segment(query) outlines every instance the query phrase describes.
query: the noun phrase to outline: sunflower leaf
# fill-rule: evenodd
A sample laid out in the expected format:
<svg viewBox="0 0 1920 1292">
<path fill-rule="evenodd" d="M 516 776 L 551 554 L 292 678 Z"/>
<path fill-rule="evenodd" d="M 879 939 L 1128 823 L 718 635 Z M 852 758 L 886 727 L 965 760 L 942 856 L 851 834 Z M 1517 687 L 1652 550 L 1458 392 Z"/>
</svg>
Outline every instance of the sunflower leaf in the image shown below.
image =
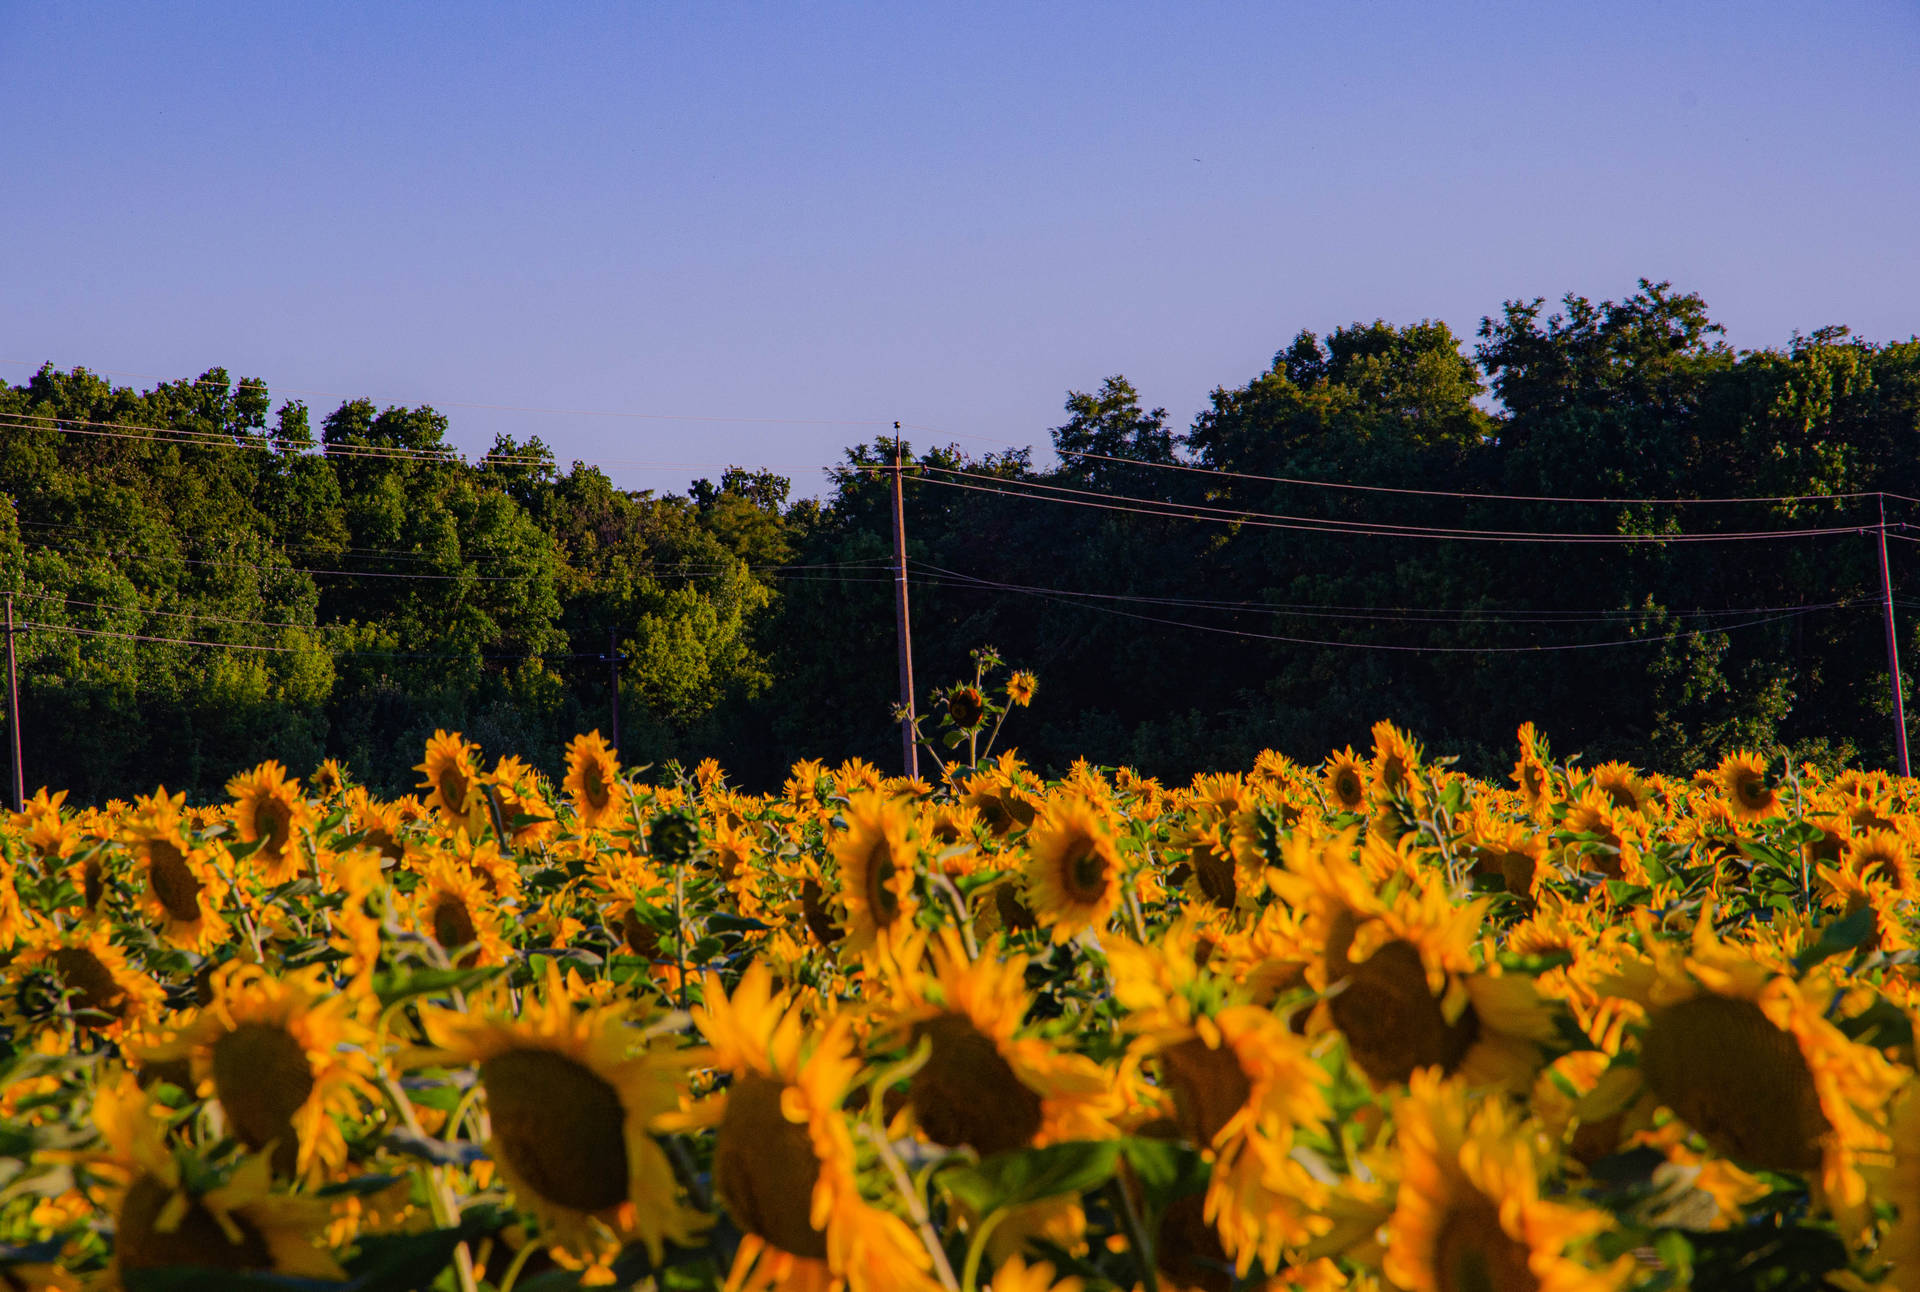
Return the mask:
<svg viewBox="0 0 1920 1292">
<path fill-rule="evenodd" d="M 498 967 L 483 966 L 470 969 L 432 969 L 396 971 L 375 976 L 374 987 L 383 1007 L 416 995 L 440 993 L 458 989 L 464 991 L 485 981 L 500 972 Z"/>
<path fill-rule="evenodd" d="M 956 1198 L 983 1217 L 995 1211 L 1069 1193 L 1085 1193 L 1105 1183 L 1114 1174 L 1121 1151 L 1117 1141 L 1076 1141 L 997 1154 L 971 1166 L 958 1167 L 943 1173 L 941 1178 Z"/>
<path fill-rule="evenodd" d="M 1856 949 L 1873 936 L 1876 926 L 1877 914 L 1871 906 L 1864 906 L 1823 927 L 1818 939 L 1796 958 L 1795 967 L 1802 972 L 1828 958 Z"/>
</svg>

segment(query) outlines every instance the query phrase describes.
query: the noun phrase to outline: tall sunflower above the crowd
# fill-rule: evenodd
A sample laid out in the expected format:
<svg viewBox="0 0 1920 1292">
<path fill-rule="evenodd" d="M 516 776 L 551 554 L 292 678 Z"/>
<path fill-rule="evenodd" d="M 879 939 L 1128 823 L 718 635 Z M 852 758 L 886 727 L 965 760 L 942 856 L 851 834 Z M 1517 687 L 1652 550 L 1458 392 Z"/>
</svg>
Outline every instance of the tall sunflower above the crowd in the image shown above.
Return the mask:
<svg viewBox="0 0 1920 1292">
<path fill-rule="evenodd" d="M 308 860 L 301 832 L 312 820 L 312 810 L 301 794 L 299 782 L 289 777 L 283 764 L 271 760 L 229 782 L 227 790 L 234 800 L 230 815 L 240 841 L 256 845 L 249 860 L 268 886 L 277 886 L 303 876 Z"/>
<path fill-rule="evenodd" d="M 576 737 L 567 747 L 567 770 L 563 785 L 581 825 L 588 829 L 602 828 L 614 823 L 625 809 L 625 796 L 620 780 L 620 769 L 615 752 L 596 730 Z"/>
<path fill-rule="evenodd" d="M 437 730 L 427 744 L 423 761 L 414 768 L 424 774 L 418 788 L 426 792 L 426 803 L 450 826 L 465 825 L 472 831 L 479 823 L 476 817 L 484 817 L 485 807 L 475 758 L 478 750 L 458 733 Z"/>
</svg>

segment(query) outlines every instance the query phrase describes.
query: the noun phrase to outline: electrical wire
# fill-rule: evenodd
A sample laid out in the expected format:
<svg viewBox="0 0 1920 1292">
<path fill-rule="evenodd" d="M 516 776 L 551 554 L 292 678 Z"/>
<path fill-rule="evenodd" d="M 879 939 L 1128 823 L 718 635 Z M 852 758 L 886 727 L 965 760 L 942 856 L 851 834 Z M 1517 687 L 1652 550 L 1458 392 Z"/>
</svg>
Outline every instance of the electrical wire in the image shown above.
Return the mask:
<svg viewBox="0 0 1920 1292">
<path fill-rule="evenodd" d="M 1054 446 L 1052 452 L 1061 457 L 1105 461 L 1122 465 L 1313 488 L 1454 499 L 1607 505 L 1680 505 L 1801 502 L 1885 497 L 1920 503 L 1920 499 L 1885 491 L 1867 491 L 1796 495 L 1681 498 L 1669 497 L 1614 497 L 1535 495 L 1416 489 L 1250 473 L 1189 463 L 1148 461 Z M 1002 443 L 992 437 L 951 431 L 927 425 L 902 423 L 901 427 L 941 435 L 953 435 L 990 443 Z"/>
<path fill-rule="evenodd" d="M 1831 610 L 1867 602 L 1839 602 L 1827 607 L 1811 608 L 1715 627 L 1690 630 L 1654 637 L 1628 638 L 1594 642 L 1541 644 L 1521 646 L 1455 646 L 1413 645 L 1318 639 L 1255 632 L 1148 615 L 1074 600 L 1068 597 L 1008 588 L 1017 593 L 1127 619 L 1249 639 L 1308 646 L 1404 653 L 1447 654 L 1494 654 L 1547 653 L 1660 643 L 1715 635 L 1793 619 L 1822 608 Z"/>
<path fill-rule="evenodd" d="M 1278 617 L 1289 617 L 1438 624 L 1461 623 L 1494 623 L 1518 626 L 1552 626 L 1558 624 L 1608 623 L 1653 617 L 1699 619 L 1833 609 L 1853 601 L 1677 611 L 1664 608 L 1588 610 L 1552 610 L 1466 611 L 1428 607 L 1325 606 L 1308 604 L 1218 600 L 1089 592 L 992 580 L 914 560 L 911 564 L 945 577 L 928 582 L 935 586 L 981 586 L 1002 590 L 1177 608 L 1262 613 Z"/>
<path fill-rule="evenodd" d="M 1269 514 L 1188 505 L 1053 486 L 1028 486 L 1025 482 L 934 468 L 941 471 L 997 481 L 999 488 L 921 475 L 908 478 L 945 488 L 1048 501 L 1115 512 L 1272 529 L 1361 536 L 1511 543 L 1601 544 L 1685 543 L 1751 541 L 1873 532 L 1878 525 L 1858 525 L 1708 534 L 1602 534 L 1544 531 L 1491 531 L 1393 526 L 1360 522 L 1325 521 L 1309 518 L 1272 519 Z"/>
</svg>

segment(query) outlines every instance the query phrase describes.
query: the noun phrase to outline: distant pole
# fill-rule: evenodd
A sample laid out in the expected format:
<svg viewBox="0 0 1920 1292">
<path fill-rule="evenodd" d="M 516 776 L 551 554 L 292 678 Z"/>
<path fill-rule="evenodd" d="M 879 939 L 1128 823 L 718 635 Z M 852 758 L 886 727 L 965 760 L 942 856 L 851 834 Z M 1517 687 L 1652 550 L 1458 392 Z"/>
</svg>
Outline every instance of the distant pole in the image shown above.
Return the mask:
<svg viewBox="0 0 1920 1292">
<path fill-rule="evenodd" d="M 1898 650 L 1898 641 L 1891 590 L 1886 538 L 1885 497 L 1883 492 L 1879 497 L 1878 549 L 1883 592 L 1892 699 L 1895 723 L 1896 756 L 1899 773 L 1904 777 L 1911 775 L 1904 710 L 1903 691 Z"/>
<path fill-rule="evenodd" d="M 9 697 L 8 717 L 11 745 L 11 776 L 13 800 L 16 811 L 23 811 L 25 801 L 19 700 L 18 695 L 15 645 L 14 598 L 12 592 L 6 595 L 6 655 Z"/>
<path fill-rule="evenodd" d="M 897 630 L 900 702 L 903 711 L 902 724 L 903 765 L 906 777 L 918 778 L 914 689 L 912 667 L 904 520 L 902 447 L 899 422 L 894 422 L 895 433 L 892 494 L 896 584 L 896 626 Z"/>
<path fill-rule="evenodd" d="M 619 711 L 620 689 L 620 653 L 618 646 L 616 629 L 610 629 L 608 658 L 610 671 L 611 722 L 611 742 L 616 755 L 620 746 L 620 722 Z"/>
</svg>

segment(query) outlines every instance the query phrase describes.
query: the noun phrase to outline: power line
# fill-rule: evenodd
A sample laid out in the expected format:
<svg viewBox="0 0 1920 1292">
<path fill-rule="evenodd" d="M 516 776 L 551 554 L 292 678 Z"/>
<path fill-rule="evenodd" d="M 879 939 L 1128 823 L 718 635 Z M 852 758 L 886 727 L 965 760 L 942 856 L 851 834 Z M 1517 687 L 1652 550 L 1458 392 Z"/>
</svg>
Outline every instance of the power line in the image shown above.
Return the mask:
<svg viewBox="0 0 1920 1292">
<path fill-rule="evenodd" d="M 1179 608 L 1267 614 L 1271 616 L 1413 623 L 1417 624 L 1494 623 L 1521 626 L 1553 626 L 1558 624 L 1615 623 L 1625 620 L 1655 618 L 1698 619 L 1832 609 L 1852 601 L 1677 611 L 1665 608 L 1586 610 L 1549 610 L 1467 611 L 1427 607 L 1323 606 L 1309 604 L 1219 600 L 1091 592 L 1021 584 L 983 578 L 917 561 L 916 565 L 946 578 L 925 581 L 934 586 L 978 586 L 1008 591 Z"/>
<path fill-rule="evenodd" d="M 984 493 L 1041 500 L 1117 512 L 1272 529 L 1378 537 L 1422 538 L 1440 541 L 1468 541 L 1512 543 L 1615 544 L 1727 542 L 1867 533 L 1877 527 L 1858 525 L 1762 531 L 1742 531 L 1707 534 L 1598 534 L 1573 532 L 1472 530 L 1324 520 L 1176 503 L 1040 484 L 935 467 L 926 469 L 995 482 L 999 488 L 925 476 L 912 477 L 920 483 Z"/>
<path fill-rule="evenodd" d="M 1462 654 L 1498 654 L 1543 653 L 1651 644 L 1709 636 L 1779 622 L 1824 609 L 1839 609 L 1860 603 L 1838 602 L 1736 623 L 1684 631 L 1660 636 L 1617 639 L 1597 642 L 1542 644 L 1522 646 L 1447 646 L 1394 644 L 1308 638 L 1255 632 L 1148 615 L 1075 600 L 1069 597 L 1008 587 L 1004 589 L 984 588 L 980 590 L 1004 590 L 1127 619 L 1249 639 L 1308 646 L 1407 653 Z"/>
<path fill-rule="evenodd" d="M 1061 457 L 1098 460 L 1129 466 L 1314 488 L 1452 499 L 1608 505 L 1678 505 L 1803 502 L 1858 499 L 1882 496 L 1918 503 L 1920 499 L 1881 490 L 1797 495 L 1682 498 L 1670 497 L 1613 497 L 1534 495 L 1416 489 L 1251 473 L 1181 462 L 1156 462 L 1052 446 L 1052 452 Z M 931 426 L 903 423 L 903 427 L 940 435 L 951 435 L 991 443 L 1002 443 L 992 437 L 946 430 Z"/>
</svg>

